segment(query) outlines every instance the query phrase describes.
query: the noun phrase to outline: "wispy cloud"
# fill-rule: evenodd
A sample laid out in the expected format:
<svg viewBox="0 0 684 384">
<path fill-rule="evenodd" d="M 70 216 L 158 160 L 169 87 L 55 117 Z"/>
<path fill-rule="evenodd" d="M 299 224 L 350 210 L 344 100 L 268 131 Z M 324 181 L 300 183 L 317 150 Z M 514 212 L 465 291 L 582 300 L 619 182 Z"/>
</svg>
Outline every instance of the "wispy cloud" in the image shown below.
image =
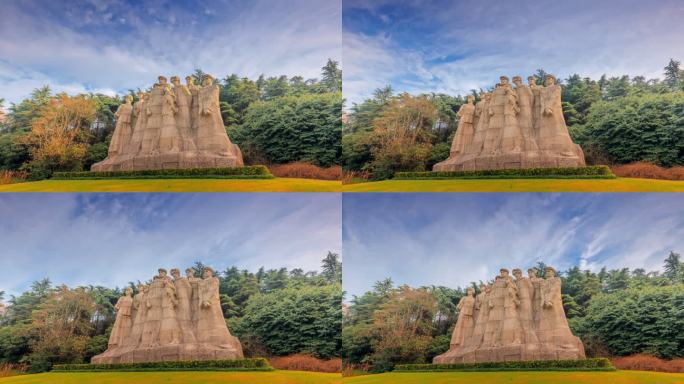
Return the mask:
<svg viewBox="0 0 684 384">
<path fill-rule="evenodd" d="M 0 289 L 15 294 L 27 288 L 34 280 L 49 276 L 55 284 L 121 286 L 130 281 L 150 279 L 158 267 L 186 267 L 199 260 L 221 270 L 231 266 L 253 270 L 263 266 L 267 268 L 302 268 L 306 270 L 318 270 L 322 259 L 328 251 L 341 252 L 340 221 L 342 198 L 337 194 L 3 194 L 0 198 L 0 269 L 5 272 Z"/>
<path fill-rule="evenodd" d="M 390 277 L 397 283 L 407 283 L 415 286 L 426 285 L 464 286 L 470 282 L 491 279 L 501 267 L 533 267 L 537 261 L 543 261 L 562 270 L 576 265 L 596 271 L 604 266 L 610 269 L 626 267 L 660 271 L 664 259 L 670 250 L 684 251 L 684 197 L 676 194 L 370 194 L 345 194 L 343 213 L 343 247 L 345 256 L 344 283 L 346 292 L 358 295 L 369 289 L 375 281 Z"/>
<path fill-rule="evenodd" d="M 676 15 L 684 13 L 684 3 L 672 0 L 659 0 L 648 2 L 629 0 L 592 1 L 586 0 L 567 2 L 530 0 L 513 2 L 447 1 L 352 1 L 345 1 L 343 15 L 345 76 L 354 79 L 354 84 L 345 88 L 345 96 L 349 102 L 360 102 L 381 84 L 391 84 L 396 91 L 463 94 L 472 89 L 492 87 L 499 75 L 527 75 L 541 68 L 562 77 L 575 73 L 596 78 L 602 75 L 641 75 L 648 78 L 659 77 L 669 58 L 684 59 L 680 48 L 684 43 L 684 26 Z M 370 60 L 370 65 L 348 63 L 359 55 Z M 374 57 L 382 58 L 381 65 L 374 65 Z"/>
<path fill-rule="evenodd" d="M 0 19 L 0 96 L 11 102 L 19 101 L 38 85 L 50 84 L 56 91 L 124 92 L 128 89 L 145 88 L 154 82 L 158 74 L 188 74 L 198 67 L 219 77 L 235 73 L 254 78 L 260 74 L 317 77 L 327 58 L 341 59 L 341 0 L 299 0 L 287 2 L 272 0 L 210 2 L 206 1 L 178 2 L 160 0 L 141 2 L 115 1 L 79 1 L 51 2 L 40 0 L 4 3 Z"/>
</svg>

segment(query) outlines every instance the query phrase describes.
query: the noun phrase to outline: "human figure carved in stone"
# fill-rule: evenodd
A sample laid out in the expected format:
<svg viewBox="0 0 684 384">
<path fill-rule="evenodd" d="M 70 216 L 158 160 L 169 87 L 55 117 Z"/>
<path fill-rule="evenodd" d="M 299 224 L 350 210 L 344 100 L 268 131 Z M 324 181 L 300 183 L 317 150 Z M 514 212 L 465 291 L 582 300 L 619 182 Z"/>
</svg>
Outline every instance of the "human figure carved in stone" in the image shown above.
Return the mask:
<svg viewBox="0 0 684 384">
<path fill-rule="evenodd" d="M 501 277 L 505 284 L 504 311 L 504 317 L 502 325 L 501 335 L 500 339 L 502 344 L 520 344 L 522 341 L 522 325 L 521 325 L 518 311 L 520 303 L 517 286 L 510 275 L 508 269 L 501 269 Z"/>
<path fill-rule="evenodd" d="M 162 109 L 162 125 L 160 135 L 159 150 L 162 152 L 178 152 L 181 148 L 181 137 L 176 122 L 176 116 L 179 110 L 176 101 L 175 94 L 168 85 L 164 90 L 164 95 Z"/>
<path fill-rule="evenodd" d="M 491 93 L 483 93 L 480 101 L 475 105 L 474 120 L 474 133 L 472 142 L 466 149 L 466 153 L 472 155 L 477 155 L 482 151 L 485 139 L 489 118 L 489 107 L 491 100 Z"/>
<path fill-rule="evenodd" d="M 562 128 L 566 127 L 562 109 L 561 96 L 562 93 L 561 86 L 557 84 L 554 75 L 546 75 L 544 81 L 545 86 L 540 89 L 540 117 L 538 137 L 539 145 L 540 149 L 557 152 L 570 156 L 574 154 L 573 150 L 574 146 L 567 130 Z"/>
<path fill-rule="evenodd" d="M 197 319 L 198 339 L 199 342 L 209 342 L 212 340 L 225 340 L 231 337 L 230 333 L 225 324 L 225 320 L 223 314 L 220 304 L 219 295 L 219 283 L 218 278 L 214 276 L 214 271 L 209 267 L 205 267 L 203 271 L 203 278 L 199 283 L 199 300 L 200 306 Z"/>
<path fill-rule="evenodd" d="M 470 145 L 473 139 L 474 132 L 473 125 L 475 109 L 474 100 L 475 100 L 474 96 L 470 95 L 467 98 L 467 102 L 461 106 L 457 114 L 459 121 L 458 127 L 451 146 L 451 153 L 454 154 L 464 153 L 467 146 Z"/>
<path fill-rule="evenodd" d="M 147 310 L 145 292 L 147 286 L 143 284 L 139 284 L 137 287 L 139 292 L 133 297 L 133 323 L 131 332 L 129 337 L 129 341 L 125 344 L 132 345 L 137 345 L 140 341 L 143 331 L 143 326 Z"/>
<path fill-rule="evenodd" d="M 470 340 L 466 340 L 466 346 L 472 347 L 473 349 L 481 344 L 484 335 L 490 308 L 489 303 L 489 295 L 491 287 L 488 285 L 483 283 L 479 285 L 480 291 L 476 297 L 475 304 L 474 326 Z"/>
<path fill-rule="evenodd" d="M 541 312 L 542 302 L 541 291 L 541 287 L 542 279 L 537 277 L 537 270 L 533 268 L 528 268 L 528 277 L 532 286 L 532 294 L 533 292 L 532 300 L 533 322 L 535 329 L 539 328 L 538 327 L 539 321 L 539 313 Z"/>
<path fill-rule="evenodd" d="M 116 156 L 123 153 L 131 138 L 132 132 L 132 117 L 133 112 L 132 97 L 130 94 L 125 97 L 125 103 L 119 106 L 115 113 L 116 121 L 116 126 L 114 131 L 112 137 L 108 152 L 109 156 Z"/>
<path fill-rule="evenodd" d="M 505 90 L 502 96 L 504 97 L 503 106 L 503 126 L 501 129 L 501 142 L 499 148 L 500 151 L 505 152 L 518 152 L 522 151 L 522 136 L 520 127 L 518 121 L 518 115 L 520 111 L 517 94 L 509 82 L 508 76 L 501 76 L 501 88 Z"/>
<path fill-rule="evenodd" d="M 192 313 L 191 303 L 193 294 L 191 285 L 187 278 L 181 276 L 179 271 L 176 267 L 170 271 L 174 279 L 175 288 L 178 304 L 177 308 L 178 320 L 182 335 L 183 342 L 188 343 L 195 342 L 195 338 L 193 330 Z"/>
<path fill-rule="evenodd" d="M 187 268 L 185 272 L 186 272 L 186 278 L 190 285 L 192 294 L 190 298 L 191 318 L 193 325 L 197 323 L 197 315 L 199 311 L 200 304 L 199 303 L 199 286 L 200 278 L 195 277 L 195 272 L 193 268 Z"/>
<path fill-rule="evenodd" d="M 532 93 L 531 111 L 531 115 L 533 123 L 533 137 L 537 143 L 538 148 L 538 136 L 539 124 L 541 113 L 541 99 L 540 95 L 541 89 L 537 84 L 537 80 L 535 76 L 528 76 L 528 86 Z"/>
<path fill-rule="evenodd" d="M 556 276 L 555 268 L 549 267 L 545 267 L 545 277 L 541 283 L 541 300 L 542 304 L 539 319 L 539 324 L 538 329 L 540 340 L 544 342 L 571 341 L 573 337 L 569 327 L 562 303 L 561 288 L 561 279 Z"/>
<path fill-rule="evenodd" d="M 148 100 L 146 104 L 146 111 L 147 119 L 146 126 L 143 133 L 143 139 L 141 145 L 140 153 L 148 155 L 155 155 L 159 153 L 159 142 L 163 121 L 163 109 L 165 101 L 166 78 L 163 76 L 158 76 L 158 82 L 153 87 L 149 94 Z"/>
<path fill-rule="evenodd" d="M 533 91 L 529 86 L 522 83 L 522 79 L 519 75 L 512 78 L 516 88 L 517 99 L 519 107 L 518 122 L 524 148 L 528 150 L 538 150 L 535 138 L 534 129 L 534 123 L 532 114 L 534 99 Z"/>
<path fill-rule="evenodd" d="M 513 273 L 517 288 L 518 298 L 520 303 L 518 309 L 520 324 L 523 331 L 524 341 L 527 343 L 537 343 L 537 339 L 535 331 L 534 315 L 533 306 L 534 288 L 531 280 L 523 276 L 521 269 L 517 268 L 513 270 Z"/>
<path fill-rule="evenodd" d="M 202 88 L 199 91 L 199 118 L 197 131 L 198 139 L 197 145 L 199 150 L 212 151 L 226 151 L 230 144 L 228 137 L 224 134 L 225 130 L 220 113 L 219 102 L 219 87 L 215 84 L 212 76 L 208 74 L 204 76 Z"/>
<path fill-rule="evenodd" d="M 450 344 L 453 346 L 464 345 L 464 342 L 470 338 L 472 334 L 474 323 L 473 316 L 474 312 L 475 296 L 474 297 L 475 292 L 473 288 L 468 288 L 465 296 L 461 298 L 457 306 L 459 313 L 456 325 L 453 332 Z"/>
<path fill-rule="evenodd" d="M 115 306 L 117 313 L 108 344 L 109 348 L 115 348 L 123 345 L 129 336 L 132 328 L 132 321 L 131 316 L 133 299 L 132 296 L 132 290 L 130 287 L 125 290 L 125 295 L 118 300 Z"/>
<path fill-rule="evenodd" d="M 178 321 L 176 310 L 178 303 L 178 299 L 176 295 L 176 291 L 174 282 L 167 274 L 166 269 L 160 269 L 159 273 L 159 277 L 163 282 L 163 293 L 161 302 L 162 308 L 162 316 L 159 337 L 160 344 L 176 344 L 181 342 L 181 338 L 180 325 Z"/>
<path fill-rule="evenodd" d="M 174 76 L 170 79 L 174 87 L 174 92 L 176 103 L 178 110 L 176 117 L 176 124 L 182 142 L 181 145 L 182 149 L 187 150 L 192 150 L 196 149 L 192 132 L 192 121 L 191 117 L 192 101 L 192 94 L 187 85 L 181 85 L 179 76 Z"/>
</svg>

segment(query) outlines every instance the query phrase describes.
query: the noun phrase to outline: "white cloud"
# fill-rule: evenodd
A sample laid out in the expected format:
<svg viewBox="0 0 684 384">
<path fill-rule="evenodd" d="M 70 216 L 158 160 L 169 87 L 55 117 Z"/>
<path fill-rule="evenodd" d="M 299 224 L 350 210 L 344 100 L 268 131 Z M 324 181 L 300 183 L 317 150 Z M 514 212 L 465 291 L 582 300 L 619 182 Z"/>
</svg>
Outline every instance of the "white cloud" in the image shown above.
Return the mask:
<svg viewBox="0 0 684 384">
<path fill-rule="evenodd" d="M 543 261 L 561 270 L 577 265 L 596 271 L 605 266 L 609 269 L 628 267 L 660 270 L 664 259 L 671 250 L 684 252 L 684 198 L 677 195 L 623 194 L 419 194 L 366 196 L 352 194 L 344 196 L 344 219 L 345 289 L 351 295 L 364 293 L 376 281 L 391 277 L 396 284 L 462 286 L 472 282 L 491 280 L 500 267 L 533 267 L 537 261 Z"/>
<path fill-rule="evenodd" d="M 327 251 L 341 252 L 340 223 L 340 196 L 336 194 L 166 194 L 86 194 L 5 194 L 0 197 L 0 242 L 3 246 L 0 269 L 6 271 L 0 289 L 15 295 L 27 288 L 31 282 L 46 276 L 56 284 L 121 286 L 130 281 L 150 279 L 158 267 L 186 267 L 199 260 L 221 271 L 232 265 L 254 271 L 260 267 L 317 270 Z"/>
</svg>

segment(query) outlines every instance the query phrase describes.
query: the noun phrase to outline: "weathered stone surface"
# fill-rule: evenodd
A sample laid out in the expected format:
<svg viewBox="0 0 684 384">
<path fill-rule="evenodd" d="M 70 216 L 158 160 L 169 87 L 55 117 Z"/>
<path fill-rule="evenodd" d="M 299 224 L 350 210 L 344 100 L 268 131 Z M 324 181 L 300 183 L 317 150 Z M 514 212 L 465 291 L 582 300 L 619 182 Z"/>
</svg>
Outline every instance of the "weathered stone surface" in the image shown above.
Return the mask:
<svg viewBox="0 0 684 384">
<path fill-rule="evenodd" d="M 203 278 L 195 278 L 190 268 L 187 277 L 181 277 L 177 269 L 172 270 L 173 279 L 166 275 L 166 270 L 160 269 L 149 286 L 138 285 L 139 292 L 131 298 L 132 289 L 127 289 L 125 296 L 119 299 L 116 306 L 117 314 L 106 352 L 92 358 L 91 364 L 160 361 L 242 359 L 243 355 L 241 344 L 237 338 L 231 335 L 226 325 L 220 305 L 218 279 L 213 276 L 213 270 L 207 267 L 203 272 Z"/>
<path fill-rule="evenodd" d="M 158 81 L 148 93 L 138 93 L 138 100 L 133 106 L 129 95 L 124 103 L 116 112 L 117 122 L 110 146 L 107 158 L 91 167 L 91 171 L 116 171 L 154 169 L 240 167 L 244 165 L 242 154 L 238 146 L 231 142 L 225 130 L 219 107 L 219 86 L 213 83 L 213 78 L 207 74 L 203 80 L 203 86 L 199 87 L 194 84 L 190 75 L 186 78 L 187 84 L 183 86 L 177 76 L 172 77 L 172 89 L 164 76 L 159 76 Z"/>
<path fill-rule="evenodd" d="M 578 359 L 585 358 L 584 348 L 580 339 L 572 334 L 568 325 L 562 304 L 561 293 L 561 279 L 557 277 L 553 268 L 547 267 L 545 271 L 546 278 L 542 279 L 536 277 L 533 269 L 528 270 L 530 276 L 526 279 L 518 268 L 514 270 L 515 280 L 508 275 L 508 270 L 502 269 L 491 285 L 480 285 L 480 293 L 474 297 L 474 290 L 469 288 L 466 296 L 459 303 L 459 316 L 452 338 L 450 348 L 447 352 L 434 358 L 433 363 L 453 363 L 532 360 Z"/>
<path fill-rule="evenodd" d="M 533 76 L 528 78 L 529 84 L 525 86 L 519 76 L 514 77 L 515 90 L 503 75 L 492 93 L 483 93 L 481 100 L 473 107 L 471 99 L 458 111 L 459 123 L 448 159 L 434 165 L 433 171 L 454 171 L 496 169 L 575 167 L 586 165 L 581 147 L 572 142 L 563 116 L 561 102 L 561 87 L 556 84 L 554 76 L 546 75 L 545 86 L 537 86 Z"/>
</svg>

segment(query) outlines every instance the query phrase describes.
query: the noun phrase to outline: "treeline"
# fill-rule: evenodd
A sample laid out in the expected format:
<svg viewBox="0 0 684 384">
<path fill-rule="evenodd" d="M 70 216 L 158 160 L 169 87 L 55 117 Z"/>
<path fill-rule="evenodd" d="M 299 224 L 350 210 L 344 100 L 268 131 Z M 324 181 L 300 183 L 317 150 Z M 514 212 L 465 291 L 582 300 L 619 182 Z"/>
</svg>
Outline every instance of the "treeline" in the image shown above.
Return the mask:
<svg viewBox="0 0 684 384">
<path fill-rule="evenodd" d="M 575 74 L 559 82 L 563 87 L 562 97 L 564 114 L 572 139 L 583 147 L 589 165 L 624 164 L 634 162 L 648 162 L 667 167 L 684 164 L 684 73 L 679 62 L 672 59 L 664 69 L 663 79 L 647 79 L 641 76 L 602 77 L 597 80 Z M 368 173 L 373 180 L 391 177 L 396 171 L 419 171 L 430 170 L 434 164 L 447 158 L 452 139 L 458 124 L 456 113 L 465 100 L 465 95 L 452 96 L 443 94 L 394 94 L 391 87 L 376 90 L 372 97 L 351 107 L 344 127 L 342 167 L 348 171 Z M 538 84 L 542 84 L 545 71 L 541 68 L 535 75 Z M 472 90 L 477 101 L 484 90 Z"/>
<path fill-rule="evenodd" d="M 584 343 L 588 357 L 623 356 L 642 353 L 668 359 L 684 356 L 684 265 L 679 254 L 671 252 L 664 262 L 663 272 L 647 272 L 642 269 L 631 270 L 627 268 L 612 270 L 604 268 L 597 273 L 575 267 L 561 273 L 563 304 L 571 329 Z M 453 288 L 437 286 L 413 288 L 405 285 L 396 287 L 390 278 L 375 284 L 372 290 L 360 296 L 354 296 L 345 311 L 342 336 L 344 364 L 362 366 L 372 371 L 386 371 L 401 363 L 430 363 L 433 357 L 448 350 L 452 332 L 458 317 L 457 303 L 465 294 L 466 287 Z M 535 267 L 539 276 L 543 278 L 545 263 L 540 263 Z M 479 293 L 479 284 L 474 282 L 470 284 Z"/>
<path fill-rule="evenodd" d="M 324 359 L 339 357 L 341 352 L 342 291 L 341 284 L 342 266 L 338 254 L 328 252 L 322 263 L 321 272 L 285 268 L 252 272 L 232 267 L 218 274 L 220 301 L 228 327 L 241 341 L 246 357 L 282 356 L 299 353 L 308 354 Z M 0 316 L 0 363 L 28 363 L 32 372 L 48 370 L 53 364 L 68 363 L 88 363 L 91 357 L 105 351 L 115 316 L 114 306 L 126 287 L 116 288 L 93 286 L 70 288 L 65 285 L 54 287 L 48 278 L 33 283 L 30 290 L 9 298 L 5 316 Z M 205 266 L 198 261 L 193 267 L 198 277 Z M 129 286 L 136 290 L 137 283 L 131 282 Z"/>
<path fill-rule="evenodd" d="M 216 81 L 220 86 L 220 108 L 229 137 L 241 147 L 247 164 L 279 164 L 302 161 L 325 167 L 340 164 L 341 146 L 342 74 L 337 62 L 330 59 L 322 69 L 320 79 L 305 79 L 300 76 L 260 77 L 254 80 L 233 74 Z M 82 94 L 78 95 L 54 94 L 48 85 L 33 91 L 27 99 L 9 106 L 4 122 L 0 124 L 0 170 L 19 170 L 28 172 L 33 179 L 48 177 L 52 172 L 89 170 L 92 164 L 105 158 L 115 125 L 114 113 L 125 95 L 114 97 L 98 94 Z M 198 85 L 204 73 L 197 69 L 193 75 Z M 136 99 L 136 90 L 129 90 L 130 94 Z"/>
</svg>

